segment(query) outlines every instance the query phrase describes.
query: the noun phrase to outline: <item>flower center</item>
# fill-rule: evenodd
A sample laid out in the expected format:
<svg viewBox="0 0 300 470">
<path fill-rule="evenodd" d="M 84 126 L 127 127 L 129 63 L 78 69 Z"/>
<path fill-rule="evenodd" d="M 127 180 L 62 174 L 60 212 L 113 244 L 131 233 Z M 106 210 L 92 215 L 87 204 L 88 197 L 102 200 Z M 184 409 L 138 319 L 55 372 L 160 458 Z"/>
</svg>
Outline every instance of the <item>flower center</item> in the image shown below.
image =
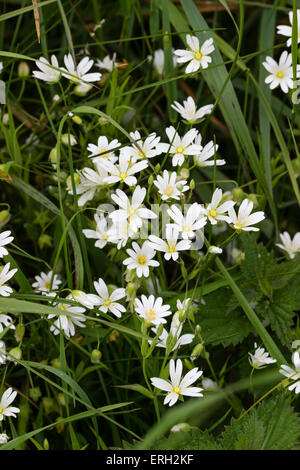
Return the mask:
<svg viewBox="0 0 300 470">
<path fill-rule="evenodd" d="M 46 281 L 48 282 L 45 282 L 45 287 L 48 291 L 50 288 L 50 281 Z"/>
<path fill-rule="evenodd" d="M 127 173 L 120 173 L 119 177 L 124 180 L 126 177 L 127 179 L 128 174 L 127 176 Z"/>
<path fill-rule="evenodd" d="M 276 77 L 280 79 L 283 79 L 285 75 L 282 70 L 278 70 L 280 71 L 276 72 Z"/>
<path fill-rule="evenodd" d="M 140 150 L 138 153 L 138 156 L 141 158 L 145 158 L 144 152 L 143 154 Z"/>
<path fill-rule="evenodd" d="M 183 229 L 184 232 L 190 232 L 191 230 L 190 226 L 185 226 Z"/>
<path fill-rule="evenodd" d="M 107 158 L 110 156 L 106 153 L 105 155 L 104 152 L 106 152 L 106 148 L 99 148 L 99 153 L 102 159 L 103 158 Z"/>
<path fill-rule="evenodd" d="M 4 410 L 4 408 L 0 408 L 0 415 L 3 414 Z"/>
<path fill-rule="evenodd" d="M 131 217 L 135 215 L 136 213 L 136 209 L 132 207 L 131 206 L 128 210 L 128 216 Z"/>
<path fill-rule="evenodd" d="M 209 209 L 209 215 L 214 218 L 217 216 L 217 211 L 215 209 L 211 209 L 210 211 Z"/>
<path fill-rule="evenodd" d="M 155 314 L 154 310 L 150 309 L 149 311 L 145 313 L 145 318 L 147 323 L 150 323 L 154 321 L 155 319 Z"/>
<path fill-rule="evenodd" d="M 176 386 L 174 387 L 173 388 L 173 392 L 177 394 L 180 394 L 180 387 Z"/>
<path fill-rule="evenodd" d="M 174 243 L 169 244 L 165 244 L 167 245 L 167 250 L 169 253 L 173 253 L 175 252 L 176 244 L 176 243 L 172 242 Z"/>
<path fill-rule="evenodd" d="M 174 191 L 173 187 L 172 186 L 168 186 L 165 190 L 164 192 L 165 194 L 166 195 L 170 197 L 171 197 Z"/>
<path fill-rule="evenodd" d="M 63 304 L 59 304 L 58 307 L 60 309 L 64 311 L 68 310 L 67 309 L 67 306 Z"/>
<path fill-rule="evenodd" d="M 194 53 L 194 58 L 197 60 L 201 60 L 203 56 L 202 52 L 200 51 Z"/>
<path fill-rule="evenodd" d="M 111 304 L 111 300 L 110 299 L 106 299 L 104 302 L 105 307 L 106 306 L 109 306 Z"/>
<path fill-rule="evenodd" d="M 182 154 L 184 150 L 184 148 L 182 147 L 178 147 L 176 150 L 176 152 Z"/>
<path fill-rule="evenodd" d="M 237 219 L 237 220 L 235 225 L 239 228 L 243 228 L 246 224 L 246 220 L 244 219 Z"/>
<path fill-rule="evenodd" d="M 143 265 L 145 265 L 147 261 L 146 257 L 144 256 L 139 256 L 138 259 L 138 264 Z"/>
</svg>

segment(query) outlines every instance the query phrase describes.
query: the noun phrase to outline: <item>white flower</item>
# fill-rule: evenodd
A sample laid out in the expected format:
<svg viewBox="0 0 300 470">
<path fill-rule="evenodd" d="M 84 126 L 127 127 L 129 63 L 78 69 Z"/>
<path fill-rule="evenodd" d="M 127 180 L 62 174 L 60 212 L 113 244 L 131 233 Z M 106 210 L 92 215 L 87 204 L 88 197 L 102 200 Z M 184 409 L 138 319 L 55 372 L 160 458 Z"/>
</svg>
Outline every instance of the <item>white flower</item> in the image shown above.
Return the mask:
<svg viewBox="0 0 300 470">
<path fill-rule="evenodd" d="M 175 366 L 175 362 L 172 358 L 169 365 L 170 382 L 165 380 L 157 377 L 154 377 L 150 379 L 153 386 L 169 393 L 165 396 L 164 404 L 174 405 L 177 401 L 180 395 L 183 396 L 201 397 L 204 395 L 200 392 L 204 389 L 197 387 L 190 387 L 191 384 L 198 380 L 201 375 L 202 375 L 203 371 L 198 371 L 197 367 L 191 370 L 181 379 L 183 366 L 181 360 L 177 359 Z"/>
<path fill-rule="evenodd" d="M 281 55 L 278 64 L 272 57 L 268 56 L 266 57 L 266 61 L 262 64 L 270 74 L 265 78 L 265 83 L 270 84 L 270 88 L 271 90 L 275 88 L 280 85 L 281 88 L 284 93 L 288 92 L 289 88 L 294 89 L 293 79 L 292 54 L 287 52 L 288 51 L 283 51 Z M 297 64 L 297 79 L 299 76 L 300 70 L 300 66 Z"/>
<path fill-rule="evenodd" d="M 149 244 L 149 242 L 145 241 L 141 248 L 136 242 L 132 242 L 132 249 L 127 249 L 126 251 L 129 257 L 123 261 L 123 264 L 126 265 L 129 270 L 135 269 L 136 273 L 139 278 L 143 276 L 148 277 L 149 275 L 149 266 L 155 267 L 159 266 L 159 262 L 155 260 L 152 260 L 156 253 L 153 249 Z"/>
<path fill-rule="evenodd" d="M 7 263 L 2 269 L 0 273 L 0 296 L 5 296 L 5 297 L 9 296 L 13 292 L 12 288 L 9 287 L 5 285 L 6 282 L 14 276 L 14 275 L 18 270 L 17 268 L 10 270 L 10 263 Z"/>
<path fill-rule="evenodd" d="M 133 186 L 137 184 L 137 180 L 134 174 L 139 172 L 146 168 L 147 168 L 148 164 L 147 160 L 143 160 L 136 163 L 131 162 L 130 150 L 127 148 L 123 148 L 120 152 L 119 160 L 118 164 L 114 164 L 109 161 L 103 162 L 103 166 L 110 175 L 105 178 L 104 181 L 107 184 L 112 184 L 118 182 L 123 182 L 129 186 Z"/>
<path fill-rule="evenodd" d="M 3 420 L 5 416 L 9 416 L 16 417 L 16 413 L 17 413 L 21 412 L 19 408 L 10 406 L 11 403 L 13 402 L 17 395 L 17 392 L 15 391 L 10 387 L 3 394 L 0 401 L 0 421 L 2 421 Z"/>
<path fill-rule="evenodd" d="M 117 161 L 117 157 L 115 155 L 114 151 L 121 145 L 119 141 L 115 139 L 109 142 L 106 136 L 99 136 L 96 146 L 96 144 L 89 143 L 87 147 L 88 152 L 90 152 L 89 158 L 94 156 L 93 161 L 97 159 L 107 159 L 114 163 Z"/>
<path fill-rule="evenodd" d="M 224 159 L 217 159 L 215 160 L 214 156 L 217 151 L 219 146 L 212 141 L 210 141 L 203 147 L 199 154 L 198 154 L 194 156 L 194 160 L 195 164 L 201 167 L 213 166 L 215 165 L 220 166 L 218 165 L 223 165 L 226 163 Z M 195 140 L 195 144 L 201 145 L 202 136 L 199 133 Z M 214 157 L 211 159 L 209 158 Z"/>
<path fill-rule="evenodd" d="M 93 294 L 88 294 L 80 290 L 73 290 L 70 295 L 67 296 L 68 299 L 73 300 L 81 304 L 87 308 L 89 309 L 93 309 L 95 305 L 99 305 L 100 302 L 99 297 Z"/>
<path fill-rule="evenodd" d="M 130 229 L 135 233 L 142 225 L 142 219 L 152 219 L 157 218 L 156 214 L 150 210 L 143 207 L 142 208 L 142 204 L 146 195 L 146 189 L 138 186 L 134 190 L 131 201 L 123 191 L 119 189 L 116 190 L 116 193 L 111 196 L 114 202 L 121 208 L 111 213 L 109 216 L 115 224 L 117 224 L 127 219 L 129 223 Z"/>
<path fill-rule="evenodd" d="M 260 211 L 254 213 L 250 215 L 253 208 L 253 202 L 245 198 L 241 204 L 238 213 L 237 217 L 233 207 L 229 208 L 228 212 L 235 229 L 249 231 L 257 231 L 260 229 L 250 226 L 260 222 L 265 219 L 264 212 Z"/>
<path fill-rule="evenodd" d="M 115 302 L 125 297 L 126 293 L 124 288 L 116 288 L 110 295 L 107 286 L 103 280 L 100 277 L 99 280 L 94 282 L 94 286 L 99 296 L 99 310 L 105 313 L 110 312 L 119 318 L 123 315 L 121 312 L 125 312 L 126 309 L 122 304 Z"/>
<path fill-rule="evenodd" d="M 157 49 L 159 50 L 155 50 L 154 53 L 153 65 L 155 69 L 160 76 L 163 74 L 164 70 L 164 50 L 162 49 Z M 175 55 L 174 57 L 174 50 L 172 50 L 173 54 L 173 66 L 175 67 L 177 64 L 177 59 Z M 152 55 L 148 55 L 147 58 L 150 63 L 152 60 Z"/>
<path fill-rule="evenodd" d="M 5 433 L 1 433 L 0 436 L 0 444 L 4 444 L 7 443 L 7 442 L 9 438 L 7 434 Z"/>
<path fill-rule="evenodd" d="M 67 69 L 63 68 L 64 71 L 63 76 L 67 78 L 72 82 L 83 85 L 87 82 L 98 82 L 101 78 L 101 74 L 97 72 L 98 73 L 87 73 L 93 65 L 94 61 L 89 58 L 90 57 L 85 57 L 81 60 L 77 66 L 75 64 L 71 54 L 69 54 L 64 56 L 64 62 Z"/>
<path fill-rule="evenodd" d="M 126 246 L 127 243 L 129 238 L 138 238 L 138 235 L 136 231 L 132 230 L 132 228 L 129 223 L 127 219 L 119 221 L 118 221 L 114 223 L 113 224 L 109 230 L 109 237 L 108 241 L 112 243 L 116 243 L 119 250 L 122 247 Z"/>
<path fill-rule="evenodd" d="M 269 364 L 271 364 L 277 362 L 276 360 L 269 357 L 268 358 L 269 354 L 267 351 L 266 353 L 264 348 L 259 348 L 255 342 L 253 347 L 257 348 L 253 356 L 250 352 L 248 353 L 251 358 L 252 359 L 249 359 L 251 366 L 256 369 L 260 369 L 263 368 Z"/>
<path fill-rule="evenodd" d="M 292 381 L 296 381 L 291 385 L 287 388 L 291 391 L 295 389 L 296 394 L 300 393 L 300 357 L 299 352 L 294 352 L 292 356 L 292 361 L 295 367 L 295 369 L 293 369 L 286 365 L 281 365 L 279 372 L 285 376 L 290 377 Z"/>
<path fill-rule="evenodd" d="M 209 378 L 203 378 L 202 381 L 202 385 L 203 389 L 208 390 L 219 390 L 219 387 L 217 383 L 211 379 Z"/>
<path fill-rule="evenodd" d="M 187 215 L 183 215 L 180 209 L 176 205 L 172 205 L 170 209 L 167 210 L 168 215 L 173 219 L 175 223 L 166 225 L 175 229 L 182 234 L 182 238 L 185 239 L 193 238 L 195 235 L 195 231 L 197 231 L 204 227 L 207 221 L 207 218 L 201 214 L 201 206 L 196 202 L 190 206 L 186 214 Z"/>
<path fill-rule="evenodd" d="M 165 252 L 164 257 L 166 260 L 170 260 L 172 258 L 175 262 L 179 256 L 178 251 L 189 250 L 191 246 L 191 240 L 184 240 L 178 241 L 179 232 L 175 229 L 167 225 L 166 230 L 166 240 L 162 239 L 154 235 L 149 235 L 150 245 L 157 251 Z"/>
<path fill-rule="evenodd" d="M 211 224 L 214 225 L 219 221 L 224 221 L 231 224 L 231 218 L 227 215 L 223 215 L 226 213 L 234 206 L 235 202 L 233 201 L 227 201 L 221 204 L 222 196 L 222 190 L 218 188 L 214 191 L 211 202 L 207 205 L 206 209 L 203 209 L 203 214 L 207 216 Z"/>
<path fill-rule="evenodd" d="M 39 273 L 41 274 L 34 277 L 36 281 L 32 285 L 36 292 L 40 292 L 44 295 L 45 295 L 50 292 L 56 291 L 59 287 L 62 282 L 57 274 L 54 274 L 53 278 L 52 287 L 51 286 L 52 270 L 47 273 L 47 274 L 43 272 Z"/>
<path fill-rule="evenodd" d="M 296 233 L 292 241 L 291 238 L 288 232 L 286 231 L 282 234 L 280 234 L 280 239 L 281 237 L 282 244 L 277 243 L 276 245 L 288 253 L 290 258 L 292 259 L 294 258 L 296 253 L 300 252 L 300 232 Z"/>
<path fill-rule="evenodd" d="M 186 68 L 184 73 L 189 73 L 196 72 L 200 67 L 207 68 L 209 63 L 211 63 L 212 59 L 209 55 L 214 51 L 213 41 L 212 37 L 204 42 L 200 48 L 199 39 L 195 36 L 187 35 L 186 39 L 189 49 L 187 50 L 178 49 L 180 50 L 175 50 L 174 54 L 178 56 L 177 63 L 181 63 L 190 62 Z"/>
<path fill-rule="evenodd" d="M 183 101 L 183 105 L 176 101 L 170 106 L 181 115 L 183 119 L 190 123 L 194 123 L 202 118 L 206 115 L 211 113 L 213 105 L 208 105 L 201 107 L 197 111 L 195 101 L 190 95 L 187 100 Z"/>
<path fill-rule="evenodd" d="M 187 298 L 182 301 L 182 303 L 178 298 L 176 303 L 177 309 L 178 312 L 185 313 L 188 308 L 189 308 L 191 299 L 189 298 Z M 175 317 L 176 313 L 174 316 Z"/>
<path fill-rule="evenodd" d="M 11 235 L 11 231 L 7 231 L 0 233 L 0 258 L 3 258 L 3 256 L 8 255 L 8 252 L 6 248 L 3 248 L 4 246 L 8 244 L 14 240 L 14 237 L 10 236 Z"/>
<path fill-rule="evenodd" d="M 82 231 L 86 237 L 92 239 L 96 239 L 95 246 L 101 249 L 106 245 L 109 240 L 109 232 L 107 224 L 107 220 L 102 213 L 99 217 L 96 213 L 94 217 L 96 224 L 96 230 L 87 229 L 83 229 Z"/>
<path fill-rule="evenodd" d="M 15 327 L 12 322 L 13 322 L 12 318 L 8 315 L 2 314 L 0 312 L 0 333 L 2 333 L 3 329 L 3 324 L 6 328 L 9 327 L 11 329 L 15 329 Z"/>
<path fill-rule="evenodd" d="M 4 341 L 0 340 L 0 365 L 6 363 L 6 346 Z"/>
<path fill-rule="evenodd" d="M 115 68 L 116 64 L 116 53 L 113 53 L 113 55 L 111 59 L 109 55 L 106 55 L 103 60 L 98 59 L 94 66 L 96 66 L 103 70 L 108 70 L 106 71 L 110 72 Z"/>
<path fill-rule="evenodd" d="M 167 348 L 167 340 L 171 334 L 171 338 L 175 343 L 171 351 L 172 353 L 175 349 L 179 349 L 182 345 L 191 344 L 195 336 L 192 334 L 185 334 L 180 337 L 183 325 L 179 320 L 179 312 L 176 312 L 173 316 L 169 333 L 168 333 L 166 329 L 163 329 L 162 333 L 159 337 L 159 341 L 156 346 L 162 348 Z M 158 327 L 152 329 L 152 331 L 157 334 Z M 151 343 L 151 341 L 148 342 Z"/>
<path fill-rule="evenodd" d="M 86 316 L 82 314 L 85 312 L 85 308 L 75 306 L 65 303 L 59 303 L 54 306 L 59 309 L 62 313 L 58 315 L 54 314 L 49 314 L 47 319 L 51 319 L 58 316 L 57 320 L 55 320 L 53 324 L 50 328 L 54 335 L 58 335 L 62 329 L 68 338 L 75 335 L 75 326 L 85 327 Z M 70 298 L 71 296 L 66 297 Z"/>
<path fill-rule="evenodd" d="M 144 141 L 141 137 L 139 131 L 130 132 L 130 136 L 136 145 L 124 147 L 130 149 L 131 155 L 133 161 L 153 158 L 154 157 L 162 154 L 165 148 L 165 144 L 160 143 L 160 137 L 155 134 L 157 133 L 151 133 Z"/>
<path fill-rule="evenodd" d="M 198 133 L 197 129 L 192 128 L 181 138 L 178 134 L 173 126 L 171 126 L 166 129 L 166 133 L 169 139 L 170 144 L 162 144 L 165 152 L 169 152 L 172 157 L 172 166 L 182 165 L 186 156 L 195 155 L 199 154 L 202 150 L 202 146 L 197 144 L 192 144 Z"/>
<path fill-rule="evenodd" d="M 280 34 L 289 37 L 286 44 L 288 48 L 292 43 L 292 33 L 293 15 L 293 11 L 289 11 L 289 19 L 291 26 L 285 25 L 278 25 L 277 28 L 277 34 Z M 297 28 L 298 32 L 298 36 L 297 41 L 299 44 L 300 40 L 300 11 L 298 8 L 297 11 L 297 22 L 298 26 Z"/>
<path fill-rule="evenodd" d="M 107 173 L 103 167 L 95 160 L 94 162 L 95 170 L 91 168 L 86 167 L 79 173 L 80 181 L 75 186 L 76 194 L 81 196 L 78 199 L 78 206 L 81 207 L 87 202 L 93 199 L 95 195 L 105 184 L 104 180 L 107 176 Z M 73 195 L 73 189 L 69 187 L 68 193 Z"/>
<path fill-rule="evenodd" d="M 210 252 L 208 253 L 216 254 L 220 254 L 224 251 L 222 249 L 216 246 L 212 245 L 211 245 L 208 250 Z"/>
<path fill-rule="evenodd" d="M 55 55 L 51 55 L 51 66 L 48 60 L 43 57 L 40 57 L 38 61 L 35 62 L 37 66 L 41 71 L 33 71 L 33 76 L 38 79 L 45 81 L 48 83 L 54 83 L 58 82 L 61 76 L 61 70 L 57 70 L 55 68 L 59 69 L 59 67 L 57 59 Z M 52 66 L 56 68 L 51 67 L 52 64 Z"/>
<path fill-rule="evenodd" d="M 185 184 L 188 182 L 185 180 L 176 181 L 177 175 L 175 171 L 170 174 L 167 170 L 164 169 L 163 176 L 157 175 L 157 179 L 154 181 L 154 185 L 158 188 L 159 192 L 162 196 L 162 200 L 173 199 L 179 200 L 181 196 L 181 193 L 187 191 L 189 188 L 189 186 Z"/>
<path fill-rule="evenodd" d="M 163 300 L 161 297 L 155 298 L 152 294 L 148 298 L 144 295 L 142 295 L 141 300 L 137 298 L 135 300 L 135 310 L 138 314 L 144 320 L 147 325 L 151 324 L 152 325 L 159 325 L 167 322 L 164 317 L 171 315 L 173 313 L 169 310 L 171 305 L 163 305 Z"/>
<path fill-rule="evenodd" d="M 0 62 L 0 75 L 3 69 L 3 62 Z"/>
</svg>

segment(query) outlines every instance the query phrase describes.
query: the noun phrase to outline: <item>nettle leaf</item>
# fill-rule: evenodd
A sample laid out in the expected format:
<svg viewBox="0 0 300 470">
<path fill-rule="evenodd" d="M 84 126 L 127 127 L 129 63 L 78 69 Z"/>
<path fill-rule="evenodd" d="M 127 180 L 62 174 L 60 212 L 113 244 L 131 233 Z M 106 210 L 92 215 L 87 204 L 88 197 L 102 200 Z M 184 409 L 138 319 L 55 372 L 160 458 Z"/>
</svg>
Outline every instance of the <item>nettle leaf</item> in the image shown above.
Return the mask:
<svg viewBox="0 0 300 470">
<path fill-rule="evenodd" d="M 224 449 L 233 450 L 288 450 L 294 447 L 299 439 L 300 431 L 300 420 L 298 415 L 282 396 L 278 395 L 270 399 L 266 399 L 259 405 L 239 421 L 232 418 L 231 424 L 227 427 L 222 435 L 221 442 Z"/>
<path fill-rule="evenodd" d="M 283 292 L 279 290 L 274 292 L 272 300 L 265 300 L 256 306 L 256 311 L 263 317 L 269 320 L 272 330 L 276 333 L 282 344 L 289 347 L 292 340 L 292 334 L 291 327 L 293 324 L 295 301 L 292 295 L 287 292 Z"/>
<path fill-rule="evenodd" d="M 227 309 L 232 296 L 232 291 L 228 288 L 223 288 L 218 290 L 218 296 L 213 293 L 205 296 L 205 305 L 200 305 L 198 313 L 195 314 L 197 322 L 201 325 L 201 333 L 205 342 L 208 344 L 223 344 L 225 347 L 231 344 L 235 345 L 242 341 L 254 329 L 245 315 L 239 307 L 233 311 L 227 312 Z"/>
<path fill-rule="evenodd" d="M 245 253 L 245 257 L 241 265 L 241 270 L 245 278 L 255 282 L 264 280 L 268 279 L 268 274 L 275 264 L 276 266 L 276 261 L 273 256 L 273 253 L 267 250 L 265 246 L 261 243 L 257 243 L 256 238 L 254 234 L 243 234 L 241 238 L 243 249 Z"/>
</svg>

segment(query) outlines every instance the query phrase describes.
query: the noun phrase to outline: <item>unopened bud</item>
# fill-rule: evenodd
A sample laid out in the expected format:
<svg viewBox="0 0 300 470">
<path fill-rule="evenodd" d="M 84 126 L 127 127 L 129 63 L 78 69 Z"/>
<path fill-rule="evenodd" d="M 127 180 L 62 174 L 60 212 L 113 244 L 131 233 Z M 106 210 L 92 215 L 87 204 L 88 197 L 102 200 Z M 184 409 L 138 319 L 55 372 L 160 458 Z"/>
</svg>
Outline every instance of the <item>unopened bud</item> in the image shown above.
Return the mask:
<svg viewBox="0 0 300 470">
<path fill-rule="evenodd" d="M 203 349 L 203 345 L 204 344 L 200 343 L 196 345 L 193 350 L 190 357 L 191 361 L 193 361 L 202 353 Z"/>
<path fill-rule="evenodd" d="M 49 397 L 43 397 L 42 400 L 42 404 L 45 411 L 45 414 L 48 415 L 55 411 L 55 402 L 53 398 Z"/>
<path fill-rule="evenodd" d="M 114 342 L 117 341 L 117 340 L 119 336 L 119 335 L 118 331 L 114 330 L 109 334 L 109 336 L 108 337 L 110 342 Z"/>
<path fill-rule="evenodd" d="M 41 387 L 33 387 L 29 389 L 29 395 L 31 399 L 35 402 L 37 402 L 40 398 L 42 395 L 40 388 Z"/>
<path fill-rule="evenodd" d="M 189 432 L 192 428 L 188 423 L 180 423 L 176 425 L 175 425 L 171 428 L 171 432 L 181 432 L 181 431 L 185 432 Z"/>
<path fill-rule="evenodd" d="M 91 362 L 94 364 L 99 364 L 101 362 L 102 354 L 100 350 L 96 349 L 94 349 L 91 354 Z"/>
<path fill-rule="evenodd" d="M 49 447 L 49 443 L 46 437 L 43 442 L 43 446 L 44 450 L 49 450 L 50 446 Z"/>
<path fill-rule="evenodd" d="M 65 406 L 66 406 L 65 397 L 63 393 L 59 393 L 57 396 L 57 400 L 60 405 Z"/>
<path fill-rule="evenodd" d="M 76 123 L 77 125 L 81 125 L 83 121 L 82 120 L 79 116 L 75 115 L 72 117 L 72 121 Z"/>
<path fill-rule="evenodd" d="M 57 150 L 55 146 L 54 149 L 53 147 L 49 154 L 49 158 L 53 166 L 54 165 L 55 165 L 57 161 Z M 56 169 L 56 166 L 55 167 Z"/>
<path fill-rule="evenodd" d="M 187 180 L 190 174 L 190 172 L 188 168 L 181 168 L 178 174 L 178 176 L 180 179 Z"/>
<path fill-rule="evenodd" d="M 195 182 L 193 178 L 190 182 L 190 189 L 193 190 L 194 190 L 195 186 Z"/>
<path fill-rule="evenodd" d="M 148 179 L 148 186 L 151 187 L 153 183 L 153 181 L 154 179 L 152 174 L 151 174 Z"/>
<path fill-rule="evenodd" d="M 61 423 L 59 422 L 63 420 L 63 417 L 58 417 L 56 420 L 56 429 L 59 435 L 60 434 L 63 432 L 64 428 L 64 423 Z"/>
<path fill-rule="evenodd" d="M 109 122 L 107 118 L 101 116 L 98 121 L 101 126 L 105 126 L 109 125 Z"/>
<path fill-rule="evenodd" d="M 155 172 L 158 173 L 160 169 L 160 165 L 158 162 L 155 167 Z"/>
<path fill-rule="evenodd" d="M 127 296 L 127 300 L 133 300 L 135 298 L 136 294 L 136 286 L 134 282 L 129 282 L 126 287 L 125 290 Z"/>
<path fill-rule="evenodd" d="M 18 360 L 21 360 L 22 354 L 22 350 L 18 347 L 14 347 L 16 348 L 11 349 L 9 353 L 11 357 L 8 358 L 12 361 L 13 361 L 13 357 L 14 358 Z M 14 363 L 17 364 L 17 362 Z"/>
<path fill-rule="evenodd" d="M 232 190 L 232 196 L 234 201 L 241 202 L 244 196 L 244 192 L 241 188 L 237 187 Z"/>
<path fill-rule="evenodd" d="M 66 133 L 61 136 L 61 142 L 67 146 L 69 145 L 73 146 L 77 144 L 77 141 L 74 135 Z"/>
<path fill-rule="evenodd" d="M 66 180 L 66 186 L 68 191 L 72 190 L 72 180 L 71 176 L 68 176 Z M 80 177 L 78 173 L 74 173 L 73 176 L 74 182 L 76 187 L 80 182 Z"/>
<path fill-rule="evenodd" d="M 258 207 L 258 203 L 257 198 L 255 194 L 249 194 L 247 197 L 247 199 L 253 202 L 254 206 L 254 208 L 257 208 Z"/>
<path fill-rule="evenodd" d="M 26 61 L 21 61 L 18 66 L 18 76 L 22 78 L 24 78 L 28 77 L 30 73 L 30 69 Z"/>
<path fill-rule="evenodd" d="M 10 212 L 7 208 L 6 210 L 4 210 L 0 211 L 0 227 L 5 224 L 5 223 L 9 221 L 10 217 L 11 217 Z"/>
<path fill-rule="evenodd" d="M 59 358 L 56 358 L 52 360 L 51 363 L 54 368 L 61 369 L 61 366 Z"/>
<path fill-rule="evenodd" d="M 18 343 L 21 342 L 24 336 L 25 332 L 25 328 L 23 324 L 19 323 L 16 327 L 15 332 L 15 338 Z"/>
<path fill-rule="evenodd" d="M 46 246 L 51 247 L 52 245 L 52 237 L 50 235 L 43 233 L 45 234 L 40 235 L 40 237 L 38 239 L 38 244 L 41 250 Z"/>
<path fill-rule="evenodd" d="M 164 324 L 162 323 L 160 323 L 157 328 L 156 332 L 156 336 L 160 337 L 162 334 L 164 328 Z"/>
</svg>

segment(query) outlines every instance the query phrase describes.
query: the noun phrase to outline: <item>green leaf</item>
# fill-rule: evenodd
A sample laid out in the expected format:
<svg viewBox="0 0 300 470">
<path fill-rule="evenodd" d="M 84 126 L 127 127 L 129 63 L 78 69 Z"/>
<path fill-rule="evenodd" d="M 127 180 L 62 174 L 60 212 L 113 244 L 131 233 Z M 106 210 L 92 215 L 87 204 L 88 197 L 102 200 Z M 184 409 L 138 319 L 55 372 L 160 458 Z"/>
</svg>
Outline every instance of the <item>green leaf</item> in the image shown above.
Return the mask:
<svg viewBox="0 0 300 470">
<path fill-rule="evenodd" d="M 153 399 L 155 395 L 148 390 L 148 389 L 143 386 L 139 384 L 133 384 L 129 385 L 120 385 L 115 387 L 120 388 L 122 388 L 130 390 L 136 391 L 149 398 Z"/>
</svg>

